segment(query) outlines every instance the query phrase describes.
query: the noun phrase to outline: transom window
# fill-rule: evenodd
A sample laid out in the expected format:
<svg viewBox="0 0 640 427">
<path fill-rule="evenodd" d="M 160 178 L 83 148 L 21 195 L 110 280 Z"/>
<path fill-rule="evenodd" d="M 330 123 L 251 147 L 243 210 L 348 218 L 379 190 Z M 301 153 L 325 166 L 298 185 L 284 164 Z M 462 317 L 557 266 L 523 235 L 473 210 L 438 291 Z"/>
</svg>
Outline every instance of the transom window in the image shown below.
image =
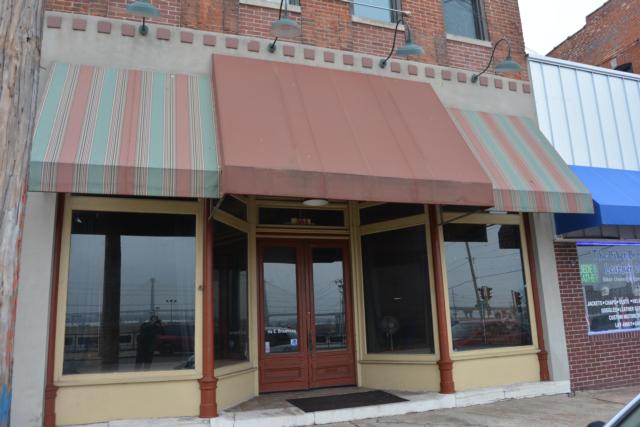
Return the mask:
<svg viewBox="0 0 640 427">
<path fill-rule="evenodd" d="M 482 0 L 443 0 L 443 9 L 446 33 L 476 39 L 486 40 L 487 38 Z"/>
<path fill-rule="evenodd" d="M 388 9 L 400 10 L 400 0 L 358 0 L 358 4 L 353 4 L 352 14 L 355 16 L 368 19 L 385 22 L 397 22 L 400 17 L 398 13 Z"/>
</svg>

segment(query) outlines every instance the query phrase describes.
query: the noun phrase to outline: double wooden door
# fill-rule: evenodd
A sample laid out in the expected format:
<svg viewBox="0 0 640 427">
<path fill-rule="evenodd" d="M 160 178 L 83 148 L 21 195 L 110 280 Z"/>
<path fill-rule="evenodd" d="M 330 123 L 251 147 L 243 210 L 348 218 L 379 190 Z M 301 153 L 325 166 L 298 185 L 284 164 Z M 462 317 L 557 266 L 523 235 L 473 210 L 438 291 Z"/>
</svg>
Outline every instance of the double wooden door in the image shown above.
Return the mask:
<svg viewBox="0 0 640 427">
<path fill-rule="evenodd" d="M 260 352 L 260 392 L 270 392 L 356 384 L 354 343 L 351 307 L 351 289 L 349 281 L 348 243 L 340 241 L 262 239 L 258 241 L 259 298 L 260 302 L 259 320 Z"/>
</svg>

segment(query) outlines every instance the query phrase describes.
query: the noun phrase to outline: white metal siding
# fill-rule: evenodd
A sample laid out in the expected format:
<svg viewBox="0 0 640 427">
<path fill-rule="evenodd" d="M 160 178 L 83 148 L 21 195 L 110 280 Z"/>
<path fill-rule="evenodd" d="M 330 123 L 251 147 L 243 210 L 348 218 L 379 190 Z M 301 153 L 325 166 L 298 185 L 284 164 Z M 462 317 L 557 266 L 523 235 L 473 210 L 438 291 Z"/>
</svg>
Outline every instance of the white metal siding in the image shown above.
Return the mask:
<svg viewBox="0 0 640 427">
<path fill-rule="evenodd" d="M 631 170 L 640 170 L 640 75 L 637 75 L 550 58 L 530 55 L 529 60 L 530 73 L 534 93 L 539 125 L 541 130 L 568 164 Z"/>
</svg>

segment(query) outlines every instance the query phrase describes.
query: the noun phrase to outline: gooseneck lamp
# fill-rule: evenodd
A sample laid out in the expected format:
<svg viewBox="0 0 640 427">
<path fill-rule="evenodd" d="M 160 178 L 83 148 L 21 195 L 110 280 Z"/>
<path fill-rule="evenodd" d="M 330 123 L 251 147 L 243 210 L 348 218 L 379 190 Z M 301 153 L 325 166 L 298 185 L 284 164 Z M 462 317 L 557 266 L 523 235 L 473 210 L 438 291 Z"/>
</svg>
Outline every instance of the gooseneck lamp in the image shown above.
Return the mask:
<svg viewBox="0 0 640 427">
<path fill-rule="evenodd" d="M 144 36 L 148 34 L 148 28 L 146 24 L 146 18 L 160 16 L 160 10 L 155 6 L 150 3 L 149 0 L 135 0 L 134 2 L 127 5 L 126 9 L 128 13 L 133 15 L 142 17 L 142 25 L 139 26 L 139 33 Z"/>
<path fill-rule="evenodd" d="M 269 51 L 273 53 L 276 49 L 276 43 L 279 38 L 291 38 L 299 36 L 301 33 L 301 26 L 296 22 L 288 17 L 288 6 L 289 0 L 280 0 L 279 16 L 277 21 L 273 22 L 271 30 L 272 34 L 275 38 L 273 42 L 269 44 Z"/>
<path fill-rule="evenodd" d="M 497 46 L 503 41 L 507 43 L 508 47 L 508 52 L 506 58 L 495 66 L 495 73 L 513 72 L 517 72 L 521 70 L 520 65 L 513 60 L 511 54 L 511 45 L 508 39 L 504 38 L 500 38 L 494 45 L 488 64 L 480 73 L 471 75 L 471 82 L 473 83 L 477 82 L 479 77 L 487 71 L 492 63 Z"/>
<path fill-rule="evenodd" d="M 409 12 L 402 11 L 400 17 L 396 23 L 392 47 L 386 58 L 380 60 L 379 65 L 381 68 L 385 68 L 395 49 L 396 55 L 403 57 L 420 55 L 424 54 L 424 49 L 413 41 L 413 37 L 412 32 L 409 26 L 405 21 L 405 17 L 409 16 Z M 404 24 L 405 44 L 397 49 L 395 48 L 398 30 L 400 23 Z"/>
</svg>

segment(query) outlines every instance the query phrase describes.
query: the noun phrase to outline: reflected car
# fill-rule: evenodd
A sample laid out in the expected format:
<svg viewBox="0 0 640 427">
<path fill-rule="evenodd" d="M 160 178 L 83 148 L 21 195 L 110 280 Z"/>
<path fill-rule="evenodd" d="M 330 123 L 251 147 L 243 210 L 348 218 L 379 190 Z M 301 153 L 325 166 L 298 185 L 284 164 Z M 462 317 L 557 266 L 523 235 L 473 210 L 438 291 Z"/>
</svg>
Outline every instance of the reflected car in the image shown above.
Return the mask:
<svg viewBox="0 0 640 427">
<path fill-rule="evenodd" d="M 161 355 L 166 356 L 181 353 L 192 353 L 194 349 L 193 324 L 187 324 L 175 323 L 163 325 L 161 333 L 157 336 L 155 348 Z"/>
<path fill-rule="evenodd" d="M 452 337 L 454 349 L 459 350 L 488 347 L 496 347 L 528 345 L 532 343 L 531 336 L 529 328 L 525 325 L 515 321 L 504 321 L 492 319 L 488 319 L 483 322 L 475 319 L 470 321 L 460 321 L 452 327 Z"/>
<path fill-rule="evenodd" d="M 636 427 L 640 426 L 640 394 L 639 394 L 615 415 L 609 422 L 597 421 L 592 422 L 586 427 Z"/>
</svg>

